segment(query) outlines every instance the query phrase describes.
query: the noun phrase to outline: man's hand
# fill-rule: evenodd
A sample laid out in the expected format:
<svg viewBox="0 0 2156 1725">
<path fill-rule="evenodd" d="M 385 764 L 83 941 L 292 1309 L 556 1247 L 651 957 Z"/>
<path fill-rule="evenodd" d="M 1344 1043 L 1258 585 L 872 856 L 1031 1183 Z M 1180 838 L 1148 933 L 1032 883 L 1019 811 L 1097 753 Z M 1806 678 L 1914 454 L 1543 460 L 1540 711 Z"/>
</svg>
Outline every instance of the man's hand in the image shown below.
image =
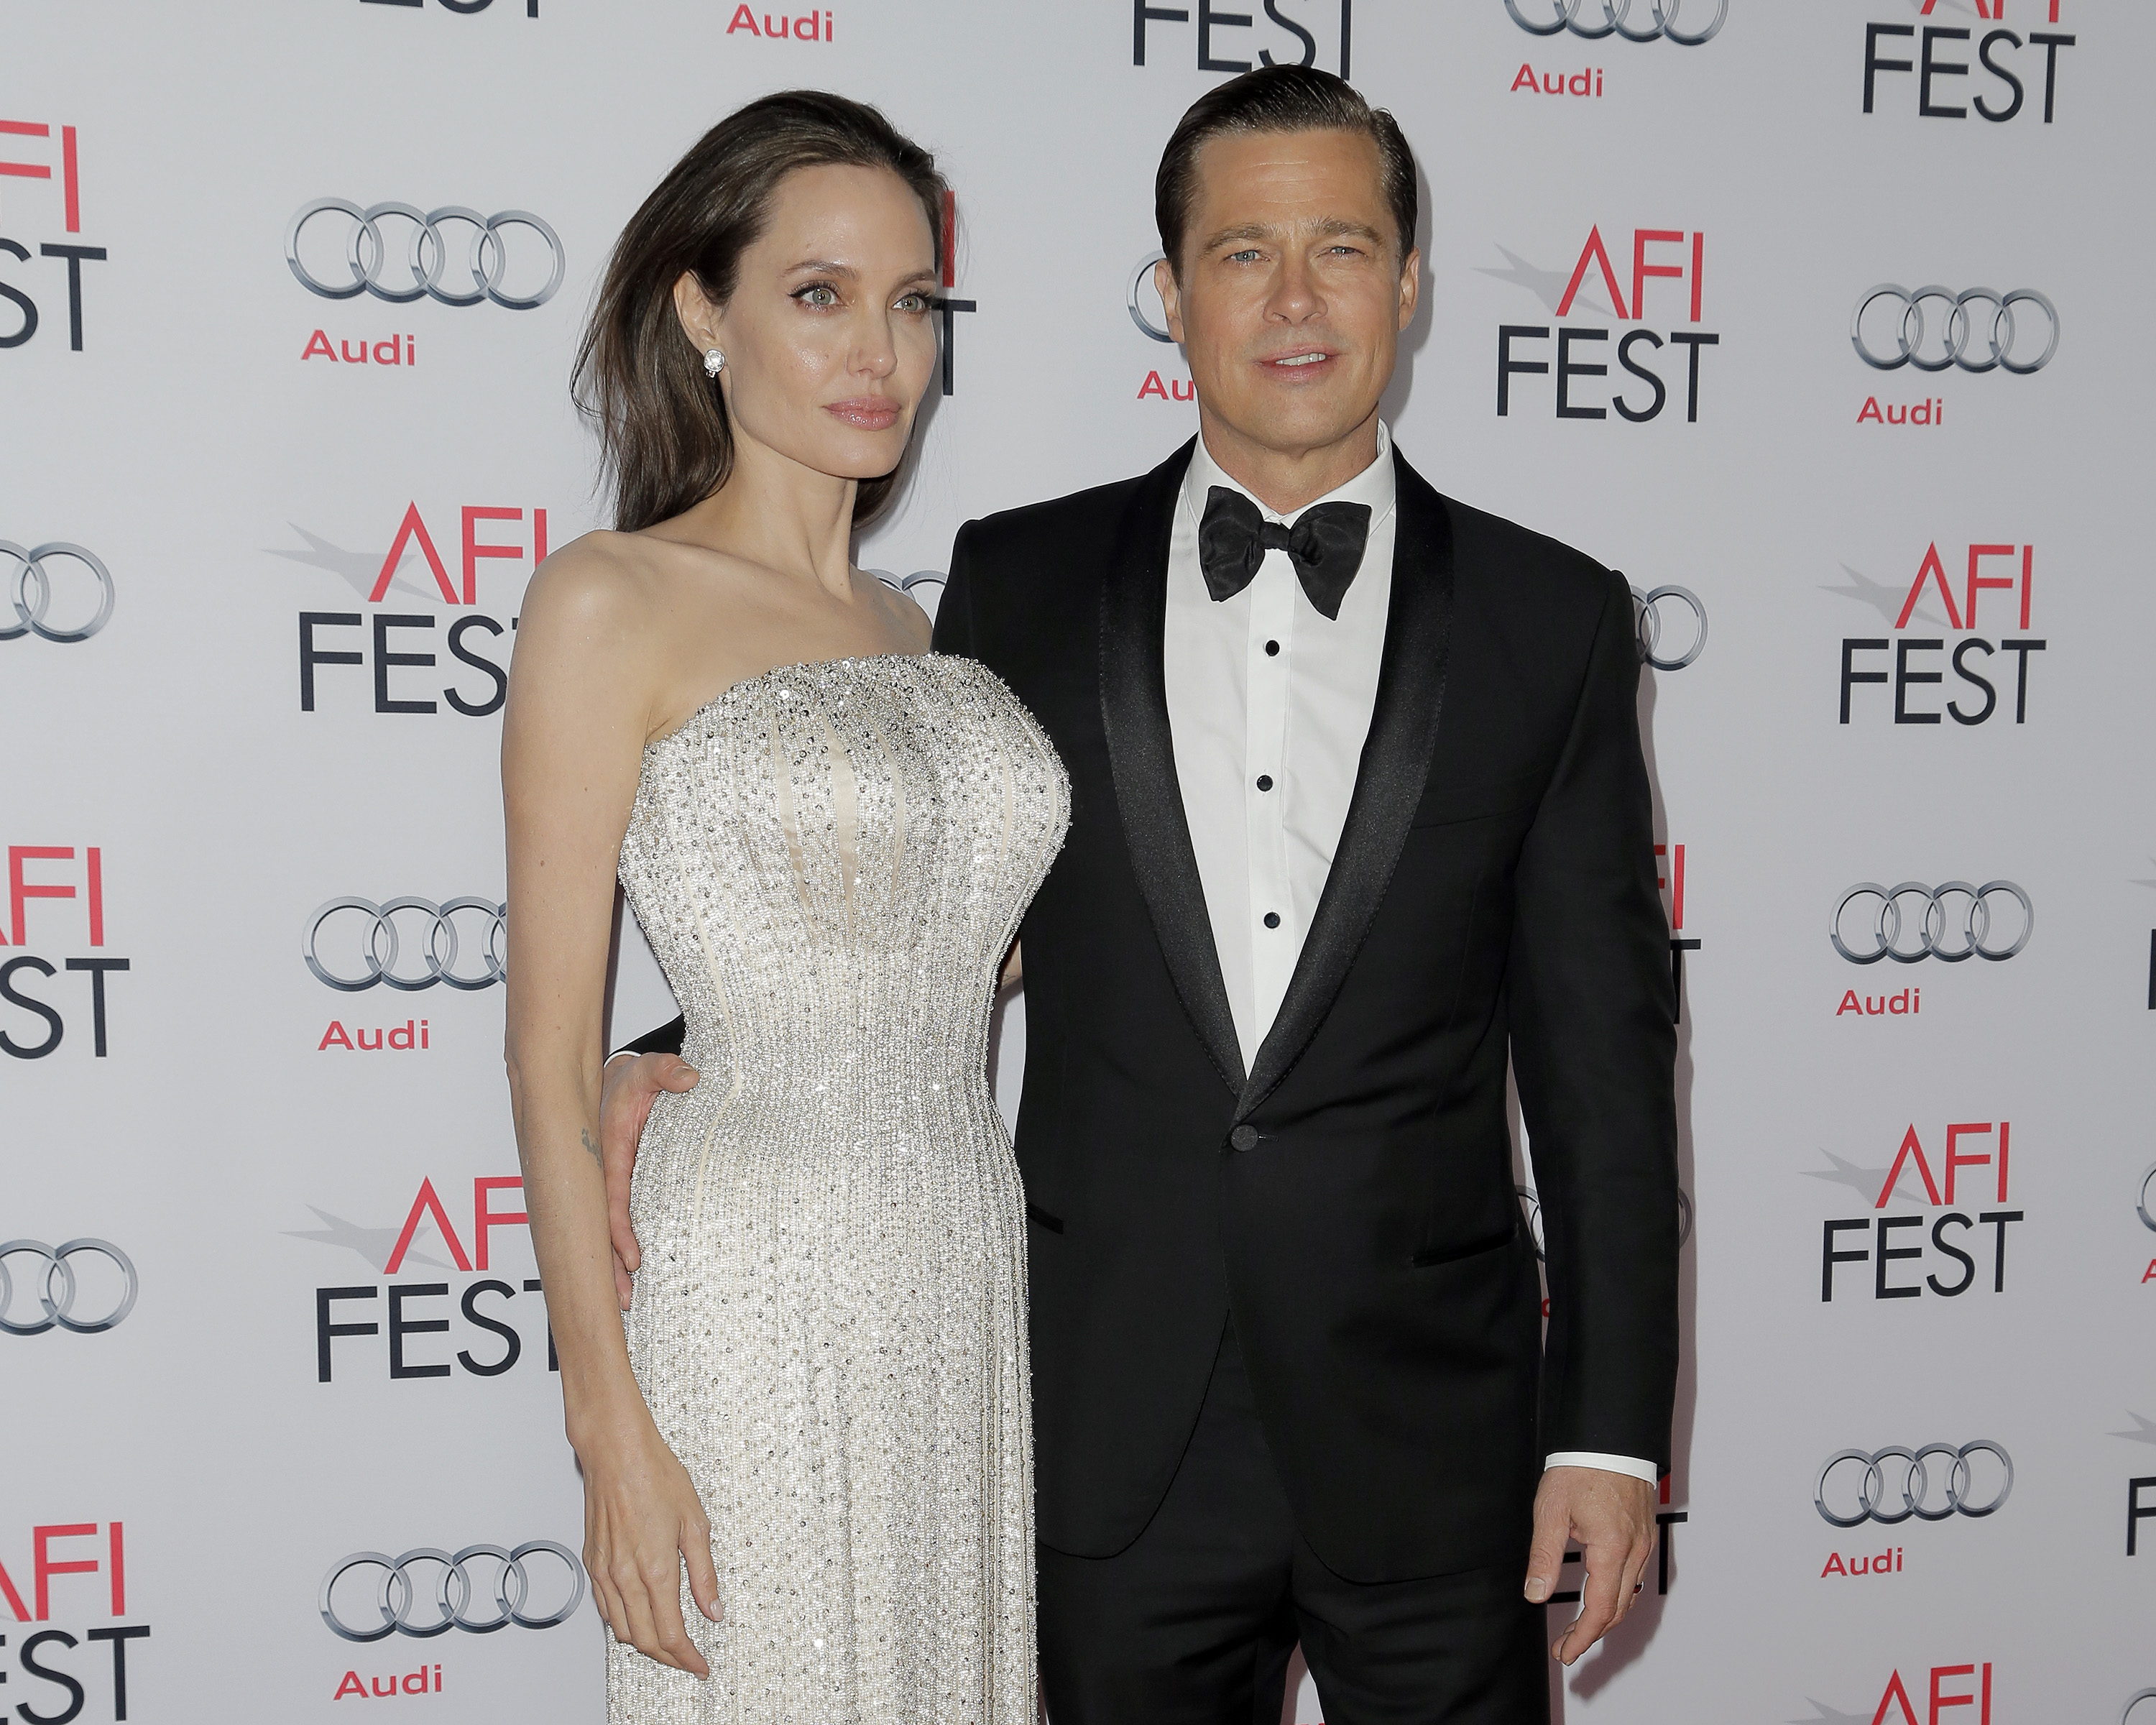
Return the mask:
<svg viewBox="0 0 2156 1725">
<path fill-rule="evenodd" d="M 621 1307 L 629 1310 L 633 1296 L 632 1275 L 640 1264 L 640 1254 L 629 1214 L 631 1178 L 641 1134 L 656 1097 L 662 1091 L 682 1094 L 694 1088 L 700 1079 L 696 1070 L 675 1055 L 656 1053 L 643 1055 L 616 1055 L 604 1067 L 600 1108 L 600 1137 L 615 1282 Z"/>
<path fill-rule="evenodd" d="M 1568 1666 L 1630 1612 L 1656 1540 L 1655 1487 L 1641 1479 L 1598 1468 L 1562 1466 L 1546 1469 L 1538 1488 L 1525 1594 L 1530 1603 L 1544 1604 L 1555 1591 L 1568 1538 L 1577 1538 L 1585 1556 L 1581 1612 L 1551 1649 L 1558 1663 Z"/>
</svg>

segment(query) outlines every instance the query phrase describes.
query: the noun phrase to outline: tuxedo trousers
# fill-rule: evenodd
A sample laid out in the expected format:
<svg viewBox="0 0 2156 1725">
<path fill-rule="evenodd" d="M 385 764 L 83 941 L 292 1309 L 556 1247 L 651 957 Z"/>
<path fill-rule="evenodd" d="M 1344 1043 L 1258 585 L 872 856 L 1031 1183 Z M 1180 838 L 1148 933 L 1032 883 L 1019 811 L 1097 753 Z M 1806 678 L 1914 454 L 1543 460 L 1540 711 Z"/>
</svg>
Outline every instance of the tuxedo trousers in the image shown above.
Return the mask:
<svg viewBox="0 0 2156 1725">
<path fill-rule="evenodd" d="M 1050 1725 L 1281 1725 L 1290 1658 L 1299 1640 L 1318 1690 L 1327 1725 L 1548 1725 L 1545 1610 L 1524 1601 L 1525 1548 L 1517 1564 L 1399 1582 L 1358 1584 L 1332 1573 L 1299 1535 L 1256 1409 L 1232 1322 L 1226 1327 L 1197 1424 L 1173 1481 L 1150 1522 L 1132 1545 L 1110 1558 L 1086 1558 L 1040 1548 L 1038 1579 L 1041 1671 Z"/>
</svg>

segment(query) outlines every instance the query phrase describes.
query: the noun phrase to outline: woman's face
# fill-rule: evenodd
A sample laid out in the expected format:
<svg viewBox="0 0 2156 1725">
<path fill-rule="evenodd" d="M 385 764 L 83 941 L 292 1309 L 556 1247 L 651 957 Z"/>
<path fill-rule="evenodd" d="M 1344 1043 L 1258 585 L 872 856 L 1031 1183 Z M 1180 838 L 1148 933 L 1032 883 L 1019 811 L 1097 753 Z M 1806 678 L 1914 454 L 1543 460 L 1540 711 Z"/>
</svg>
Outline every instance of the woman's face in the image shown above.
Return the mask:
<svg viewBox="0 0 2156 1725">
<path fill-rule="evenodd" d="M 901 178 L 885 169 L 819 165 L 792 172 L 778 186 L 763 236 L 742 254 L 735 291 L 723 308 L 711 308 L 691 276 L 677 284 L 676 305 L 699 351 L 716 344 L 726 356 L 721 383 L 735 433 L 807 467 L 837 477 L 865 480 L 891 472 L 902 459 L 915 413 L 937 360 L 931 303 L 936 287 L 934 238 L 921 203 Z"/>
</svg>

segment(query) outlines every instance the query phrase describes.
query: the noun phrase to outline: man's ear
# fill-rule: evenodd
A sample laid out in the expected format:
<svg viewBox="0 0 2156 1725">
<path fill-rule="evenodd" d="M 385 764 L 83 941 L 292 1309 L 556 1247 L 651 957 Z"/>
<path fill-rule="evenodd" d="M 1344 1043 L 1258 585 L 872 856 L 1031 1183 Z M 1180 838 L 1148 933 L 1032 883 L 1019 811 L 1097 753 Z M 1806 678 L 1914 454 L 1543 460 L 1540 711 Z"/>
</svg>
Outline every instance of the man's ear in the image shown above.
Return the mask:
<svg viewBox="0 0 2156 1725">
<path fill-rule="evenodd" d="M 1402 270 L 1398 324 L 1398 330 L 1404 333 L 1414 319 L 1419 303 L 1421 256 L 1419 249 L 1411 249 L 1404 259 Z"/>
<path fill-rule="evenodd" d="M 675 281 L 672 295 L 678 317 L 692 345 L 700 352 L 715 346 L 723 348 L 724 343 L 720 329 L 723 312 L 707 296 L 694 271 L 685 271 Z"/>
<path fill-rule="evenodd" d="M 1154 264 L 1153 281 L 1163 304 L 1168 330 L 1173 340 L 1180 344 L 1185 341 L 1181 313 L 1179 289 L 1171 264 L 1164 258 Z"/>
</svg>

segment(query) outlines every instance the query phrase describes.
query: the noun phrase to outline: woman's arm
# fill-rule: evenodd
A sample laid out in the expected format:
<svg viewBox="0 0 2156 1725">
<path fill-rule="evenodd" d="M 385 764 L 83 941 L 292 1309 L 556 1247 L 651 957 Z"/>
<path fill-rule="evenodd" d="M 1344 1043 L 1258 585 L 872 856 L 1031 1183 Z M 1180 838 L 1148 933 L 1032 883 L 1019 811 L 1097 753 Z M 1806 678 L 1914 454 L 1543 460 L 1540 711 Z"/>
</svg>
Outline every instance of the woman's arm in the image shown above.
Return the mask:
<svg viewBox="0 0 2156 1725">
<path fill-rule="evenodd" d="M 618 854 L 634 798 L 655 694 L 649 601 L 636 578 L 588 539 L 553 557 L 532 581 L 521 614 L 506 708 L 502 760 L 509 904 L 506 1059 L 526 1204 L 559 1362 L 567 1431 L 587 1482 L 586 1564 L 598 1604 L 618 1638 L 660 1661 L 706 1677 L 709 1671 L 685 1633 L 679 1609 L 680 1563 L 686 1559 L 694 1596 L 708 1617 L 718 1615 L 709 1528 L 687 1474 L 660 1437 L 631 1373 L 614 1289 L 598 1137 L 602 1019 Z"/>
</svg>

